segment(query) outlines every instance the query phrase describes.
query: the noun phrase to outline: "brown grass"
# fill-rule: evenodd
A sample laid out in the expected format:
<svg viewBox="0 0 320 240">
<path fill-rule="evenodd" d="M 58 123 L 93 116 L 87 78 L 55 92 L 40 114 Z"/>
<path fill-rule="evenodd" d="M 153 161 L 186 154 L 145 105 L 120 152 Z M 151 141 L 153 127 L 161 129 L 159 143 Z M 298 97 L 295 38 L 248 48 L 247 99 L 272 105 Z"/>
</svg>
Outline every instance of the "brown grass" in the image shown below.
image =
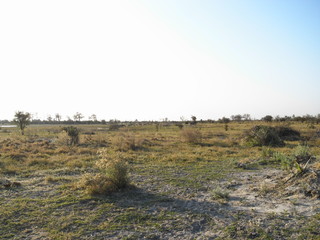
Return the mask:
<svg viewBox="0 0 320 240">
<path fill-rule="evenodd" d="M 184 141 L 188 143 L 191 143 L 196 144 L 201 143 L 202 139 L 202 135 L 200 131 L 200 130 L 197 129 L 193 127 L 186 127 L 181 130 L 181 136 Z"/>
</svg>

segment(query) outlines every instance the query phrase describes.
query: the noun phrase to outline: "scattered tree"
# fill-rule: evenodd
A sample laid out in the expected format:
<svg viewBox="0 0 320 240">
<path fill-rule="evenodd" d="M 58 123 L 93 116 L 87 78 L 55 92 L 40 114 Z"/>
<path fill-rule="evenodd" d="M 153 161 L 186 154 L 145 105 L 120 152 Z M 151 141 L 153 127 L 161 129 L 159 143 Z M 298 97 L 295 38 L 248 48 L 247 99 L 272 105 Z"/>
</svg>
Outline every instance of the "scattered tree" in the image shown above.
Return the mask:
<svg viewBox="0 0 320 240">
<path fill-rule="evenodd" d="M 24 130 L 26 127 L 26 126 L 30 124 L 31 118 L 31 114 L 27 112 L 25 113 L 21 111 L 19 111 L 15 113 L 15 116 L 14 121 L 21 131 L 21 134 L 24 135 Z"/>
<path fill-rule="evenodd" d="M 55 120 L 59 122 L 60 122 L 62 117 L 61 116 L 59 113 L 56 113 L 55 116 Z"/>
<path fill-rule="evenodd" d="M 80 113 L 78 111 L 73 117 L 75 121 L 79 121 L 80 122 L 82 118 L 83 120 L 84 116 Z"/>
<path fill-rule="evenodd" d="M 97 121 L 97 116 L 94 114 L 93 114 L 88 118 L 91 120 L 95 122 Z"/>
<path fill-rule="evenodd" d="M 239 114 L 235 115 L 232 115 L 231 118 L 233 121 L 236 121 L 240 122 L 242 120 L 242 116 Z"/>
<path fill-rule="evenodd" d="M 192 122 L 191 124 L 195 125 L 197 122 L 197 117 L 195 116 L 191 116 Z"/>
<path fill-rule="evenodd" d="M 224 123 L 229 123 L 230 121 L 230 119 L 225 117 L 221 118 L 223 119 L 219 119 L 219 122 Z"/>
<path fill-rule="evenodd" d="M 251 118 L 250 114 L 243 114 L 243 117 L 242 115 L 243 120 L 248 121 L 252 120 L 251 119 Z"/>
<path fill-rule="evenodd" d="M 267 115 L 260 120 L 267 122 L 272 122 L 273 118 L 271 115 Z"/>
<path fill-rule="evenodd" d="M 48 122 L 51 122 L 53 119 L 50 114 L 47 118 Z"/>
</svg>

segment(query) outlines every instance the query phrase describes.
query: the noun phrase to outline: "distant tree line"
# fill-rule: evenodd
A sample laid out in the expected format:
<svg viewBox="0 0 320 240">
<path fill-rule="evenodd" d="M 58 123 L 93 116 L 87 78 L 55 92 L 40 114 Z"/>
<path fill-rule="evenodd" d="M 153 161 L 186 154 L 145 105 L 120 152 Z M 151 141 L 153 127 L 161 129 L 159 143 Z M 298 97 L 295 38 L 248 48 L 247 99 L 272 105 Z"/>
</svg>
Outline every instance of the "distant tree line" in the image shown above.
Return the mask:
<svg viewBox="0 0 320 240">
<path fill-rule="evenodd" d="M 165 118 L 161 121 L 137 121 L 139 120 L 131 121 L 121 121 L 116 119 L 112 119 L 108 121 L 104 120 L 98 120 L 95 114 L 89 115 L 88 119 L 84 120 L 85 116 L 81 113 L 77 112 L 74 114 L 72 118 L 68 116 L 66 120 L 62 120 L 62 116 L 57 113 L 53 117 L 50 115 L 44 120 L 33 118 L 30 113 L 26 112 L 28 119 L 28 124 L 69 124 L 67 125 L 75 124 L 109 124 L 113 125 L 126 124 L 134 124 L 141 123 L 139 124 L 158 123 L 163 122 L 167 123 L 178 124 L 184 123 L 185 124 L 195 125 L 197 122 L 218 123 L 241 122 L 253 121 L 276 122 L 284 122 L 291 121 L 311 123 L 316 124 L 320 123 L 320 114 L 314 116 L 309 114 L 302 116 L 283 116 L 285 117 L 267 115 L 259 119 L 252 119 L 250 114 L 240 114 L 232 115 L 228 118 L 229 117 L 223 117 L 217 120 L 210 120 L 212 119 L 204 120 L 202 119 L 198 120 L 196 116 L 192 115 L 190 120 L 188 120 L 183 117 L 180 118 L 180 121 L 171 121 L 167 118 Z M 0 120 L 0 124 L 17 124 L 17 113 L 24 113 L 20 111 L 16 113 L 14 120 Z"/>
<path fill-rule="evenodd" d="M 263 117 L 260 119 L 255 119 L 255 121 L 274 122 L 284 122 L 289 121 L 313 123 L 320 123 L 320 114 L 314 116 L 312 115 L 306 114 L 308 115 L 300 116 L 294 116 L 296 115 L 290 116 L 286 116 L 282 117 L 278 116 L 274 117 L 270 115 L 267 115 Z M 217 122 L 224 123 L 228 123 L 232 121 L 236 122 L 251 121 L 253 121 L 252 120 L 249 114 L 245 114 L 243 115 L 237 114 L 239 115 L 233 115 L 229 118 L 224 117 L 218 120 Z"/>
</svg>

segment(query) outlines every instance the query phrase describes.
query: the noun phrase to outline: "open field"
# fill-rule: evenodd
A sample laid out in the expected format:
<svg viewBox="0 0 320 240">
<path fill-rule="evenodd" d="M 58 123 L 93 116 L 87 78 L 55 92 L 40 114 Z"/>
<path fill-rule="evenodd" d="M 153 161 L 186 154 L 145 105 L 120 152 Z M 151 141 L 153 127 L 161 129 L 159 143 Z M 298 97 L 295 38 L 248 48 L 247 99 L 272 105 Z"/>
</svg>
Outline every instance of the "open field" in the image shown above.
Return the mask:
<svg viewBox="0 0 320 240">
<path fill-rule="evenodd" d="M 284 123 L 230 122 L 227 127 L 221 123 L 198 123 L 197 125 L 180 127 L 170 123 L 125 126 L 114 130 L 109 130 L 107 125 L 74 125 L 80 129 L 80 143 L 72 147 L 67 144 L 68 137 L 62 130 L 61 126 L 49 125 L 31 125 L 26 128 L 25 135 L 21 136 L 16 128 L 0 128 L 0 239 L 7 239 L 320 239 L 320 124 L 311 125 L 304 123 L 285 123 L 302 134 L 300 140 L 285 141 L 285 146 L 279 147 L 250 146 L 244 142 L 243 133 L 256 125 L 280 126 Z M 128 163 L 130 185 L 126 188 L 107 195 L 93 195 L 81 186 L 84 176 L 93 176 L 99 173 L 96 163 L 99 159 L 98 153 L 103 148 L 108 158 L 113 159 L 120 155 Z M 306 169 L 301 174 L 283 169 L 283 163 L 275 156 L 290 156 L 303 144 L 307 146 L 313 157 L 304 165 Z"/>
</svg>

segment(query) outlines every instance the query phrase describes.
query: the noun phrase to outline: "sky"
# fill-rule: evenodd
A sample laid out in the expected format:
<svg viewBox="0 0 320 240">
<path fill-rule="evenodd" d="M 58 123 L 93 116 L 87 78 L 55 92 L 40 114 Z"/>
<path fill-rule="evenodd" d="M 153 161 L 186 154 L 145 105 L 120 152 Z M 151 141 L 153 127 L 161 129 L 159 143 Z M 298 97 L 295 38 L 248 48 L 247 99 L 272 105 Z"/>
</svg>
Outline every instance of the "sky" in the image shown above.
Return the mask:
<svg viewBox="0 0 320 240">
<path fill-rule="evenodd" d="M 14 1 L 0 1 L 0 119 L 13 119 L 16 111 L 31 112 L 35 118 L 45 119 L 58 113 L 65 119 L 80 111 L 86 118 L 95 113 L 98 119 L 141 120 L 161 120 L 165 118 L 171 120 L 190 119 L 193 114 L 199 119 L 216 119 L 238 114 L 250 114 L 252 118 L 260 118 L 266 115 L 316 115 L 320 113 L 320 1 L 316 0 L 154 0 L 101 0 L 85 1 L 81 0 L 29 1 L 18 0 Z"/>
</svg>

